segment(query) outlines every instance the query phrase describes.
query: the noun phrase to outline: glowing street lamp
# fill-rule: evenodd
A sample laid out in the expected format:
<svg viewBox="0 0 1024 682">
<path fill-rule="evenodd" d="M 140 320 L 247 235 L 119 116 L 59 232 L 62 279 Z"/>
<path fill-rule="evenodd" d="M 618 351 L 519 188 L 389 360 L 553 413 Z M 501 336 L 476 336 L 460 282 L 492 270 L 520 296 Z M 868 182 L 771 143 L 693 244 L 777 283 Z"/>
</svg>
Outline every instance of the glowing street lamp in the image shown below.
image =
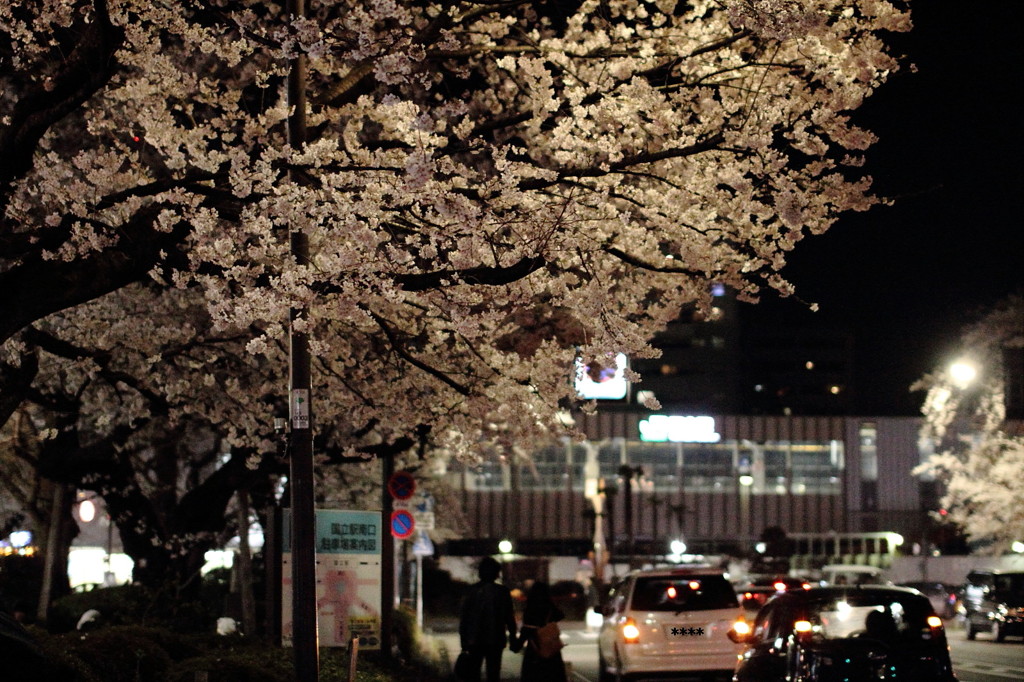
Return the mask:
<svg viewBox="0 0 1024 682">
<path fill-rule="evenodd" d="M 977 369 L 973 363 L 965 360 L 959 360 L 950 365 L 949 370 L 950 376 L 954 384 L 959 388 L 963 389 L 973 382 L 977 375 Z"/>
<path fill-rule="evenodd" d="M 96 511 L 95 504 L 90 500 L 83 500 L 79 505 L 79 517 L 82 522 L 87 523 L 91 522 L 96 517 Z"/>
</svg>

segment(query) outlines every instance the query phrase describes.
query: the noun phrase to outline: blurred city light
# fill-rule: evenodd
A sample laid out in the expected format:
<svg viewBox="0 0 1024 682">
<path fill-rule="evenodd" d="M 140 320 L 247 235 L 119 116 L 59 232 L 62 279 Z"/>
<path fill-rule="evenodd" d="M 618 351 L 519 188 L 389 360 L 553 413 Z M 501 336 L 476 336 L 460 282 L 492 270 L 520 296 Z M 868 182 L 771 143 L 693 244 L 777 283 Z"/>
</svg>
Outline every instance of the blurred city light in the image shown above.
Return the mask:
<svg viewBox="0 0 1024 682">
<path fill-rule="evenodd" d="M 91 522 L 95 517 L 96 508 L 93 502 L 89 500 L 84 500 L 79 505 L 79 517 L 82 522 L 87 523 Z"/>
<path fill-rule="evenodd" d="M 973 363 L 963 360 L 952 363 L 949 369 L 950 376 L 956 386 L 960 388 L 964 388 L 970 384 L 977 376 L 977 370 Z"/>
</svg>

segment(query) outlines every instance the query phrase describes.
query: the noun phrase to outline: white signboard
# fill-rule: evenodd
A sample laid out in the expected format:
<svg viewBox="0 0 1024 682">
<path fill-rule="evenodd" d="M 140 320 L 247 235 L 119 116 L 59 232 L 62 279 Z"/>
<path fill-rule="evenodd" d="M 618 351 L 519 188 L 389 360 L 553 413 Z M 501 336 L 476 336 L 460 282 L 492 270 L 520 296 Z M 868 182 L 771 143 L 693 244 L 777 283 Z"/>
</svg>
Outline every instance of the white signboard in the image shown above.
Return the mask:
<svg viewBox="0 0 1024 682">
<path fill-rule="evenodd" d="M 648 442 L 665 442 L 718 443 L 721 439 L 721 435 L 717 433 L 714 418 L 709 416 L 686 416 L 652 415 L 647 419 L 639 421 L 640 440 Z"/>
<path fill-rule="evenodd" d="M 324 647 L 349 647 L 353 637 L 359 637 L 359 649 L 379 649 L 381 644 L 381 595 L 382 572 L 381 562 L 382 524 L 380 512 L 316 510 L 316 568 L 319 646 Z M 282 560 L 282 644 L 289 647 L 292 643 L 292 582 L 291 527 L 289 510 L 284 510 Z"/>
<path fill-rule="evenodd" d="M 625 376 L 627 361 L 625 354 L 620 353 L 615 356 L 614 361 L 610 358 L 608 364 L 597 371 L 577 361 L 575 380 L 575 387 L 578 394 L 582 399 L 588 400 L 595 399 L 620 400 L 626 397 L 628 389 L 628 383 Z"/>
</svg>

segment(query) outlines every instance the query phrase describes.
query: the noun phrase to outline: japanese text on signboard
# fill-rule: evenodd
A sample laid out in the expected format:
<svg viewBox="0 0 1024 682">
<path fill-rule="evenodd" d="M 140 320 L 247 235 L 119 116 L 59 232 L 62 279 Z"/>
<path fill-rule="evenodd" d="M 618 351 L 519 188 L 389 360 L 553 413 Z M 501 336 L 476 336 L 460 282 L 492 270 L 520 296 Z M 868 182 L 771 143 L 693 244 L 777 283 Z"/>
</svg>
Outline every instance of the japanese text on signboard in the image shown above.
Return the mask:
<svg viewBox="0 0 1024 682">
<path fill-rule="evenodd" d="M 320 536 L 318 551 L 322 553 L 375 553 L 380 551 L 378 529 L 377 524 L 361 523 L 329 523 L 329 534 Z"/>
</svg>

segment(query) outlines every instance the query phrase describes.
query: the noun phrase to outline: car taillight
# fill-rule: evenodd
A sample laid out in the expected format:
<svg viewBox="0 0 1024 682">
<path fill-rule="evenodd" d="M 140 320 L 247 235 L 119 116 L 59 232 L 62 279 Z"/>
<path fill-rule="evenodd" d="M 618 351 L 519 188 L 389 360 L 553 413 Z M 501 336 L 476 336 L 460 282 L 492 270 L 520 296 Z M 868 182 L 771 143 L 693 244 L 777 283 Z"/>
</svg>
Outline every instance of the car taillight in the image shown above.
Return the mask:
<svg viewBox="0 0 1024 682">
<path fill-rule="evenodd" d="M 625 643 L 635 643 L 639 641 L 640 631 L 634 620 L 628 617 L 622 626 L 622 633 Z"/>
<path fill-rule="evenodd" d="M 797 620 L 794 624 L 794 631 L 801 634 L 810 632 L 812 630 L 812 626 L 810 622 L 806 620 Z"/>
<path fill-rule="evenodd" d="M 779 581 L 779 582 L 774 583 L 773 587 L 774 587 L 776 591 L 782 592 L 786 591 L 786 584 L 783 582 Z"/>
<path fill-rule="evenodd" d="M 751 628 L 749 624 L 744 620 L 738 620 L 732 624 L 732 630 L 738 635 L 743 636 L 747 635 L 751 632 Z"/>
<path fill-rule="evenodd" d="M 937 616 L 929 616 L 926 620 L 928 626 L 934 629 L 941 628 L 943 625 L 941 618 Z"/>
</svg>

